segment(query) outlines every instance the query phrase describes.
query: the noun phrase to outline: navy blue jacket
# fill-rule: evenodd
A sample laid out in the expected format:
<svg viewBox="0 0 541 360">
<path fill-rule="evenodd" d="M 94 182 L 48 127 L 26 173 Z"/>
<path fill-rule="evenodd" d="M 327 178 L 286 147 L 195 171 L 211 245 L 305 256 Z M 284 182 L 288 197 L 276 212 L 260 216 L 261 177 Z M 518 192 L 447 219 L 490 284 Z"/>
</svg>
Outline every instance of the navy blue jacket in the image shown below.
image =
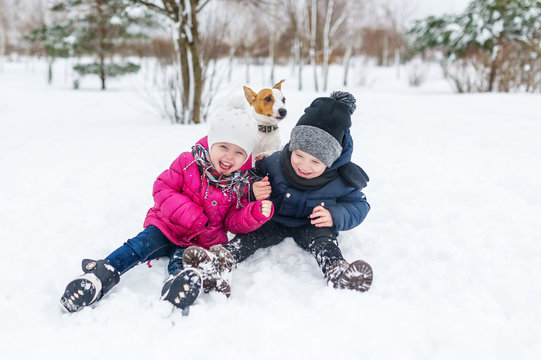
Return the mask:
<svg viewBox="0 0 541 360">
<path fill-rule="evenodd" d="M 288 227 L 298 227 L 310 224 L 309 216 L 317 205 L 321 205 L 331 212 L 335 230 L 338 231 L 351 229 L 359 225 L 365 218 L 370 208 L 365 196 L 360 190 L 349 186 L 338 176 L 320 188 L 309 191 L 296 189 L 288 182 L 282 172 L 281 159 L 281 150 L 257 162 L 256 167 L 257 173 L 262 176 L 268 175 L 272 190 L 270 198 L 275 208 L 272 220 Z M 334 170 L 350 161 L 353 148 L 351 137 L 348 132 L 342 154 L 327 171 Z"/>
</svg>

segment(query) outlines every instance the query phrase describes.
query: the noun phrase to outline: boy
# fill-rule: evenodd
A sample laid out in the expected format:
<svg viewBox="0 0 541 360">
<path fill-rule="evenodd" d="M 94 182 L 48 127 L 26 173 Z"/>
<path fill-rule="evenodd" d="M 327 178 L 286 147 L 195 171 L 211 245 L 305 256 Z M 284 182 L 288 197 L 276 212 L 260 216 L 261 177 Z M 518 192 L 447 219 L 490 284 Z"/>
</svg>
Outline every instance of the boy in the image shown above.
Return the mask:
<svg viewBox="0 0 541 360">
<path fill-rule="evenodd" d="M 246 234 L 238 235 L 226 244 L 212 247 L 209 251 L 196 247 L 187 248 L 183 256 L 184 266 L 198 269 L 202 272 L 204 288 L 208 291 L 225 278 L 234 265 L 245 260 L 258 249 L 278 244 L 286 237 L 292 237 L 300 247 L 312 253 L 330 285 L 336 288 L 344 288 L 364 292 L 370 288 L 373 276 L 371 266 L 360 259 L 350 264 L 344 259 L 338 246 L 337 237 L 339 231 L 352 229 L 363 221 L 370 208 L 365 196 L 360 190 L 367 185 L 368 177 L 362 169 L 350 161 L 353 148 L 353 141 L 350 134 L 351 115 L 355 109 L 355 99 L 350 93 L 334 92 L 329 96 L 315 99 L 292 130 L 290 140 L 283 150 L 257 162 L 256 171 L 265 178 L 252 186 L 256 200 L 270 199 L 274 205 L 274 216 L 256 231 Z"/>
</svg>

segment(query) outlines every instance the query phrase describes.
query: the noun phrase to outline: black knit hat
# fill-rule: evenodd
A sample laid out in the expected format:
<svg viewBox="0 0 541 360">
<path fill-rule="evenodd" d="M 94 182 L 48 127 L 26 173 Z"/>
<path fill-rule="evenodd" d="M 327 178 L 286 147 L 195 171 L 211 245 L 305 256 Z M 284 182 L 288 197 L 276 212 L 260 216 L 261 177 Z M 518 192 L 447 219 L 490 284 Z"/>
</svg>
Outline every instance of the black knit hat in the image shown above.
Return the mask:
<svg viewBox="0 0 541 360">
<path fill-rule="evenodd" d="M 300 118 L 296 125 L 291 132 L 289 147 L 290 151 L 300 150 L 310 154 L 320 160 L 329 168 L 338 158 L 341 154 L 342 150 L 342 144 L 345 132 L 351 125 L 351 115 L 354 111 L 356 107 L 355 103 L 356 101 L 352 94 L 346 92 L 336 91 L 328 97 L 322 97 L 315 99 Z"/>
</svg>

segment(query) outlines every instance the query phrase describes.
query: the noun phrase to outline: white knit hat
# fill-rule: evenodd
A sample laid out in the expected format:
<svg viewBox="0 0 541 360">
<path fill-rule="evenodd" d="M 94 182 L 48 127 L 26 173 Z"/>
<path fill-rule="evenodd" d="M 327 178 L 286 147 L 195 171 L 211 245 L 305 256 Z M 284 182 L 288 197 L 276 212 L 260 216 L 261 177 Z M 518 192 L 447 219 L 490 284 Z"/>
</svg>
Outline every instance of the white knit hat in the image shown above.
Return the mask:
<svg viewBox="0 0 541 360">
<path fill-rule="evenodd" d="M 221 112 L 211 120 L 208 135 L 208 145 L 210 150 L 215 143 L 225 142 L 234 144 L 244 149 L 249 157 L 253 151 L 256 144 L 258 132 L 257 124 L 251 115 L 244 109 L 231 108 Z"/>
</svg>

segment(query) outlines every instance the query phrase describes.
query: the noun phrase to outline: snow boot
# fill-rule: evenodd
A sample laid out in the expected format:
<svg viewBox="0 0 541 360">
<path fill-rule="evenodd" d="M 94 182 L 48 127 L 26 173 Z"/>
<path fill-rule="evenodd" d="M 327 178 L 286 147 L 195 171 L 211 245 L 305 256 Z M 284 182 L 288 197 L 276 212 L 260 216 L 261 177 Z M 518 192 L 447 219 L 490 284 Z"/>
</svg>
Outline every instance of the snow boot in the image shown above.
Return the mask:
<svg viewBox="0 0 541 360">
<path fill-rule="evenodd" d="M 186 268 L 194 268 L 199 270 L 203 277 L 203 288 L 206 293 L 214 290 L 222 293 L 229 297 L 231 293 L 229 275 L 236 262 L 231 253 L 221 245 L 216 245 L 211 247 L 208 251 L 200 247 L 192 246 L 185 250 L 183 256 L 183 263 Z"/>
<path fill-rule="evenodd" d="M 82 269 L 84 274 L 72 281 L 68 284 L 63 295 L 60 300 L 63 307 L 69 312 L 75 312 L 98 301 L 118 283 L 120 279 L 120 275 L 112 265 L 107 260 L 96 260 L 84 259 L 82 262 Z"/>
<path fill-rule="evenodd" d="M 196 269 L 186 269 L 175 275 L 170 276 L 164 285 L 162 290 L 161 299 L 168 301 L 176 307 L 184 310 L 194 303 L 202 290 L 202 277 L 200 272 Z"/>
<path fill-rule="evenodd" d="M 335 288 L 348 289 L 364 292 L 370 288 L 373 278 L 373 274 L 371 266 L 367 263 L 361 260 L 358 260 L 350 264 L 345 259 L 334 263 L 326 273 L 326 277 L 329 285 L 331 285 Z"/>
</svg>

